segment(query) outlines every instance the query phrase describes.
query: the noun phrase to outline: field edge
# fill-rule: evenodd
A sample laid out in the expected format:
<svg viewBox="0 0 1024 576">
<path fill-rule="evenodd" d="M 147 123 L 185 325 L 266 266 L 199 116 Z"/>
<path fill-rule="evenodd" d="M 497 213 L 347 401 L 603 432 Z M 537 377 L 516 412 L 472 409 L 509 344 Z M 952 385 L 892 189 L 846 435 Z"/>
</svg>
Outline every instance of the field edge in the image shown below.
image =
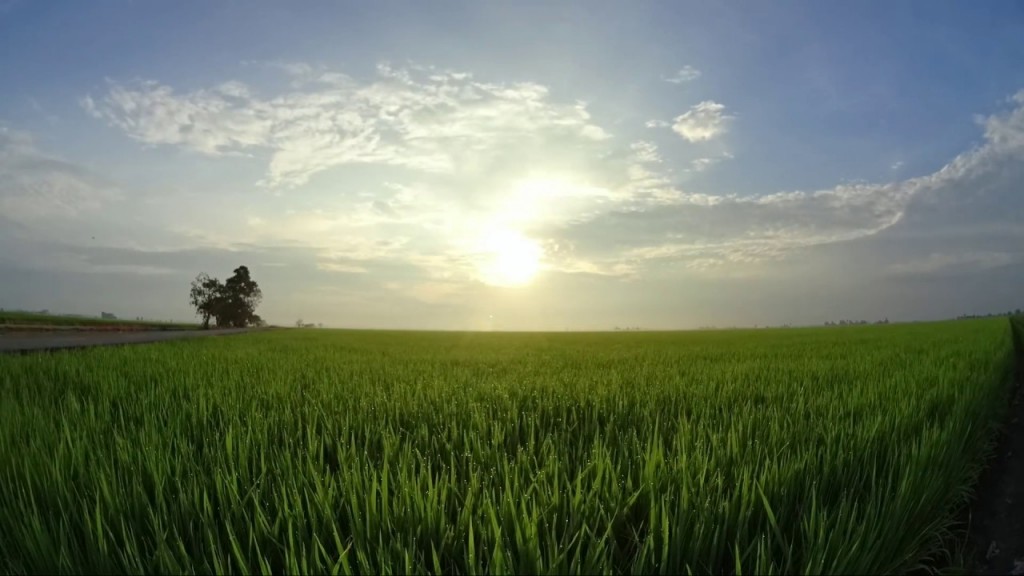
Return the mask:
<svg viewBox="0 0 1024 576">
<path fill-rule="evenodd" d="M 1024 541 L 1019 538 L 1024 532 L 1024 316 L 1009 319 L 1015 359 L 1014 381 L 1010 397 L 1008 414 L 997 435 L 994 450 L 976 486 L 975 495 L 966 511 L 967 540 L 964 544 L 965 573 L 989 575 L 1024 574 Z"/>
</svg>

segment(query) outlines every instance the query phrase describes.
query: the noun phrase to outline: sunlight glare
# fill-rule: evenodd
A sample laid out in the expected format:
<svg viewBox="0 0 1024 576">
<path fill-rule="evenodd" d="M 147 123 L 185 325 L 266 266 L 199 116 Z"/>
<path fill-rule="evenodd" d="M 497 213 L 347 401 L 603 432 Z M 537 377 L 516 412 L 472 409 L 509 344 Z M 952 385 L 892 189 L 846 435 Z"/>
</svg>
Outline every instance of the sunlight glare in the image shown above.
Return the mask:
<svg viewBox="0 0 1024 576">
<path fill-rule="evenodd" d="M 481 269 L 482 278 L 486 283 L 497 286 L 515 287 L 527 285 L 536 275 L 540 269 L 543 251 L 537 243 L 517 232 L 508 230 L 498 230 L 487 235 L 484 241 L 484 247 L 487 258 Z"/>
<path fill-rule="evenodd" d="M 559 179 L 549 178 L 529 178 L 520 181 L 513 185 L 510 192 L 506 197 L 500 213 L 505 220 L 514 224 L 533 223 L 543 219 L 547 216 L 546 212 L 550 211 L 566 199 L 572 197 L 576 190 L 567 182 Z"/>
</svg>

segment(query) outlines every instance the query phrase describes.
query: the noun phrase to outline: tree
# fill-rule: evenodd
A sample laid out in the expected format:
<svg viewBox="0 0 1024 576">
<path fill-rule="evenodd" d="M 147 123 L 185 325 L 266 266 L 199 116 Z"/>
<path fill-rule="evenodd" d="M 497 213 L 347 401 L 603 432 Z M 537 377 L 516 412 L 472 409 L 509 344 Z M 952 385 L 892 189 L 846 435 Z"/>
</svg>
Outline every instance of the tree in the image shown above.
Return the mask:
<svg viewBox="0 0 1024 576">
<path fill-rule="evenodd" d="M 219 298 L 223 288 L 222 284 L 216 278 L 212 278 L 204 272 L 197 275 L 196 279 L 192 281 L 190 295 L 190 305 L 196 310 L 196 314 L 202 317 L 202 325 L 203 329 L 208 329 L 211 317 L 215 317 L 219 302 Z"/>
<path fill-rule="evenodd" d="M 224 284 L 222 301 L 218 311 L 222 314 L 217 317 L 218 326 L 247 327 L 256 320 L 255 310 L 262 298 L 262 293 L 257 283 L 252 279 L 247 266 L 240 266 L 233 271 L 233 276 L 227 279 Z"/>
<path fill-rule="evenodd" d="M 262 298 L 262 293 L 256 281 L 252 279 L 247 266 L 240 266 L 234 270 L 234 274 L 223 283 L 205 273 L 200 273 L 192 283 L 190 294 L 190 304 L 195 308 L 196 314 L 203 318 L 203 329 L 209 328 L 210 318 L 215 319 L 217 327 L 243 327 L 262 324 L 262 319 L 254 312 Z"/>
</svg>

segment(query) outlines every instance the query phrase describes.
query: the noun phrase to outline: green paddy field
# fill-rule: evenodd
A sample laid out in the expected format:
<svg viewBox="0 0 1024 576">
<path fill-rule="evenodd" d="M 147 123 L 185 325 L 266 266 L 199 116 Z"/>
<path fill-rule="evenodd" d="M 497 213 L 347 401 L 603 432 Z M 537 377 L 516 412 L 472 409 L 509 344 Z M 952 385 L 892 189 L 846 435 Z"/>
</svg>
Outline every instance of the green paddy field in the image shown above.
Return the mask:
<svg viewBox="0 0 1024 576">
<path fill-rule="evenodd" d="M 901 573 L 946 563 L 961 514 L 1010 405 L 1015 357 L 1011 325 L 1005 318 L 941 323 L 811 329 L 654 333 L 443 333 L 282 330 L 226 338 L 0 357 L 0 573 L 343 573 L 681 574 Z"/>
</svg>

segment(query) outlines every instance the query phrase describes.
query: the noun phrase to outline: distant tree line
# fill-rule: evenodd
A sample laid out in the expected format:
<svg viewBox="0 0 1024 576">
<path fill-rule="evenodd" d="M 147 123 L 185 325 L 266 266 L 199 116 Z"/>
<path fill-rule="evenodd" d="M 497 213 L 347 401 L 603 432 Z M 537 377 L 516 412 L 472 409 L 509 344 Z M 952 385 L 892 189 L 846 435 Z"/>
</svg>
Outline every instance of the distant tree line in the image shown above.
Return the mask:
<svg viewBox="0 0 1024 576">
<path fill-rule="evenodd" d="M 847 320 L 834 321 L 827 321 L 823 324 L 826 326 L 841 326 L 864 325 L 870 324 L 871 322 L 864 320 Z M 873 324 L 880 325 L 889 324 L 889 318 L 873 322 Z"/>
<path fill-rule="evenodd" d="M 1003 317 L 1019 316 L 1024 315 L 1024 310 L 1018 308 L 1014 310 L 1003 312 L 991 313 L 983 315 L 971 315 L 967 314 L 958 316 L 956 318 L 957 320 L 974 319 L 982 318 Z"/>
<path fill-rule="evenodd" d="M 27 310 L 19 309 L 12 309 L 8 310 L 0 307 L 0 312 L 6 312 L 22 314 L 30 314 L 45 315 L 49 315 L 50 313 L 49 309 L 44 309 L 36 311 Z"/>
<path fill-rule="evenodd" d="M 262 298 L 262 293 L 256 281 L 252 279 L 247 266 L 239 266 L 229 278 L 223 283 L 203 272 L 198 275 L 191 285 L 190 302 L 197 315 L 201 317 L 203 330 L 209 328 L 211 319 L 215 321 L 217 327 L 233 327 L 262 326 L 265 322 L 254 312 Z"/>
</svg>

